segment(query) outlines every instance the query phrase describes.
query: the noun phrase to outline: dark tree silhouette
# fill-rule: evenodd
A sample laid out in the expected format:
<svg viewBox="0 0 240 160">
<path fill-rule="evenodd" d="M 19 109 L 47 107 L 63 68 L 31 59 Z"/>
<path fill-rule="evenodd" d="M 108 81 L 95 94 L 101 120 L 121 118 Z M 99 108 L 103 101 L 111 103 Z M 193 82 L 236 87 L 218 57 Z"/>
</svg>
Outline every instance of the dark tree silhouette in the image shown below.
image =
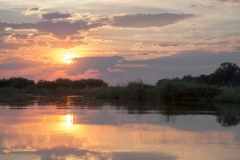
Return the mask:
<svg viewBox="0 0 240 160">
<path fill-rule="evenodd" d="M 226 63 L 222 63 L 220 67 L 210 76 L 212 76 L 211 80 L 212 80 L 214 84 L 228 86 L 233 79 L 238 77 L 235 77 L 238 73 L 239 75 L 240 69 L 236 64 L 228 62 L 224 62 Z"/>
<path fill-rule="evenodd" d="M 161 79 L 157 81 L 156 85 L 160 85 L 163 82 L 167 80 L 175 81 L 177 80 L 183 82 L 199 83 L 208 85 L 223 86 L 240 86 L 240 68 L 235 63 L 225 62 L 226 63 L 222 63 L 219 68 L 217 68 L 215 72 L 209 75 L 201 75 L 197 77 L 194 77 L 190 75 L 183 76 L 183 78 L 179 79 L 180 78 L 168 79 Z"/>
</svg>

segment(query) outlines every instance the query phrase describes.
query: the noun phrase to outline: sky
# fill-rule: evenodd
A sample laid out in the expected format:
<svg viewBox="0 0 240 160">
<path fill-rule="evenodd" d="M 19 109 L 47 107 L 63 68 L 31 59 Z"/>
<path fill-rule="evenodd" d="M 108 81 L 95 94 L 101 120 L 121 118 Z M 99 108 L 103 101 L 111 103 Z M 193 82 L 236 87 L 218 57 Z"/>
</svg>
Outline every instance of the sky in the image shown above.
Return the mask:
<svg viewBox="0 0 240 160">
<path fill-rule="evenodd" d="M 44 0 L 33 0 L 29 1 L 21 0 L 0 0 L 0 78 L 23 77 L 37 81 L 41 79 L 50 80 L 54 80 L 60 77 L 72 79 L 93 78 L 102 79 L 112 85 L 136 79 L 142 79 L 144 82 L 154 84 L 160 79 L 165 78 L 181 77 L 187 75 L 198 76 L 202 74 L 208 74 L 212 73 L 219 67 L 221 63 L 227 62 L 236 63 L 240 67 L 240 0 L 147 0 L 80 0 L 56 0 L 52 1 Z"/>
</svg>

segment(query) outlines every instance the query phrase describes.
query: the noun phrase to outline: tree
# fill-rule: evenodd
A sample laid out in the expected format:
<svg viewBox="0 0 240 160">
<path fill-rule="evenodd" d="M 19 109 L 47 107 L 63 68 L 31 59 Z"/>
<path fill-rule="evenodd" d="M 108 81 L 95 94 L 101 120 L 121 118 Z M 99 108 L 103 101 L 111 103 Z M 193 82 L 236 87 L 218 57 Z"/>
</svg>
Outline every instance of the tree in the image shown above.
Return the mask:
<svg viewBox="0 0 240 160">
<path fill-rule="evenodd" d="M 221 85 L 228 86 L 233 78 L 236 77 L 234 76 L 240 72 L 240 69 L 236 64 L 228 62 L 224 62 L 226 63 L 222 63 L 220 67 L 212 74 L 212 83 L 214 83 L 216 85 Z"/>
<path fill-rule="evenodd" d="M 66 88 L 70 88 L 72 84 L 72 81 L 70 79 L 64 78 L 59 78 L 55 80 L 56 85 L 57 87 Z"/>
<path fill-rule="evenodd" d="M 195 82 L 196 80 L 196 78 L 195 77 L 191 77 L 193 76 L 189 74 L 190 75 L 183 76 L 183 78 L 181 80 L 185 82 Z"/>
<path fill-rule="evenodd" d="M 34 86 L 35 84 L 36 83 L 32 80 L 29 80 L 25 78 L 19 77 L 13 77 L 9 79 L 6 81 L 7 86 L 17 88 L 22 88 L 20 89 L 25 88 L 27 88 L 29 86 Z"/>
<path fill-rule="evenodd" d="M 56 89 L 57 87 L 55 82 L 48 81 L 44 80 L 39 80 L 36 85 L 37 85 L 37 88 L 46 89 Z"/>
</svg>

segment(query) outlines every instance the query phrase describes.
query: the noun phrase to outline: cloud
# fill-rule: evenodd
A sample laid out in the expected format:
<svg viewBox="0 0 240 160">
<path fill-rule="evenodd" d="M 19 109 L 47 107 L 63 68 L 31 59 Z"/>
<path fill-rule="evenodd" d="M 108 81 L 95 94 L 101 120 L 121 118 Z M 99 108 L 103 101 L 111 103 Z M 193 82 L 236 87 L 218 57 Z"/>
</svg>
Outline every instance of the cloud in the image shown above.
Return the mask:
<svg viewBox="0 0 240 160">
<path fill-rule="evenodd" d="M 27 15 L 38 14 L 45 13 L 41 10 L 44 8 L 36 7 L 32 7 L 34 8 L 29 8 L 25 11 L 22 12 L 22 14 Z"/>
<path fill-rule="evenodd" d="M 17 49 L 21 47 L 30 47 L 33 45 L 29 43 L 13 43 L 5 42 L 4 40 L 0 39 L 0 49 L 6 49 L 13 50 Z"/>
<path fill-rule="evenodd" d="M 55 12 L 57 13 L 45 13 L 40 15 L 40 18 L 44 20 L 48 20 L 59 19 L 69 18 L 73 16 L 72 15 L 71 13 Z"/>
<path fill-rule="evenodd" d="M 171 56 L 156 58 L 145 60 L 131 60 L 133 61 L 127 60 L 122 60 L 121 63 L 124 64 L 145 64 L 149 65 L 166 66 L 175 66 L 179 67 L 188 66 L 186 67 L 194 66 L 213 65 L 219 65 L 224 62 L 229 61 L 235 63 L 239 63 L 240 57 L 240 53 L 238 52 L 234 52 L 230 53 L 222 52 L 217 54 L 210 52 L 203 51 L 197 50 L 190 50 L 188 51 L 182 51 L 177 54 L 171 55 Z"/>
<path fill-rule="evenodd" d="M 234 5 L 240 5 L 240 0 L 199 0 L 206 3 L 208 3 L 217 2 L 222 3 Z"/>
<path fill-rule="evenodd" d="M 43 62 L 36 61 L 26 60 L 19 58 L 10 58 L 6 60 L 5 59 L 6 63 L 4 63 L 0 64 L 0 70 L 15 70 L 28 68 L 37 67 L 41 65 L 45 65 L 44 64 Z"/>
<path fill-rule="evenodd" d="M 97 70 L 102 73 L 110 72 L 108 70 L 108 68 L 114 67 L 120 60 L 124 59 L 123 57 L 119 56 L 113 56 L 111 57 L 88 57 L 74 58 L 74 63 L 67 69 L 67 73 L 74 75 L 83 74 L 91 69 L 92 70 Z"/>
<path fill-rule="evenodd" d="M 29 77 L 36 80 L 36 76 L 44 78 L 48 74 L 47 79 L 53 78 L 52 79 L 59 77 L 61 75 L 66 77 L 70 77 L 73 79 L 77 77 L 99 78 L 104 80 L 112 85 L 115 84 L 138 78 L 142 79 L 145 81 L 154 83 L 161 78 L 172 77 L 172 76 L 181 77 L 185 75 L 192 74 L 193 76 L 197 76 L 203 74 L 208 74 L 212 73 L 219 67 L 221 63 L 226 62 L 230 62 L 240 64 L 240 54 L 239 50 L 231 53 L 227 52 L 223 52 L 216 54 L 212 52 L 209 52 L 197 50 L 192 50 L 190 51 L 182 51 L 176 54 L 170 56 L 147 59 L 137 60 L 128 60 L 123 57 L 119 56 L 105 57 L 101 56 L 97 57 L 87 57 L 75 58 L 73 64 L 65 65 L 58 65 L 50 66 L 43 63 L 43 62 L 31 60 L 26 60 L 14 58 L 4 60 L 4 64 L 0 64 L 0 71 L 4 71 L 9 74 L 16 74 L 16 72 L 12 72 L 20 69 Z M 30 71 L 26 74 L 25 70 L 33 69 L 41 67 L 39 71 L 30 72 Z M 45 67 L 46 71 L 41 70 L 42 67 Z M 54 78 L 51 76 L 55 74 Z M 61 72 L 63 74 L 58 74 Z"/>
<path fill-rule="evenodd" d="M 235 50 L 240 52 L 240 46 L 236 46 L 238 47 L 235 47 Z"/>
<path fill-rule="evenodd" d="M 8 27 L 9 23 L 3 21 L 1 22 L 0 23 L 0 31 L 4 31 L 4 29 L 6 29 Z"/>
<path fill-rule="evenodd" d="M 193 76 L 197 76 L 203 74 L 208 74 L 212 73 L 219 67 L 221 63 L 226 62 L 230 62 L 238 64 L 240 63 L 240 51 L 231 53 L 223 52 L 216 54 L 212 52 L 203 51 L 197 50 L 193 50 L 189 51 L 182 51 L 177 54 L 169 56 L 148 59 L 138 60 L 127 60 L 122 57 L 118 56 L 110 57 L 87 57 L 77 58 L 74 65 L 66 69 L 66 74 L 74 75 L 83 74 L 90 69 L 98 69 L 98 74 L 97 78 L 100 78 L 105 80 L 111 84 L 115 84 L 118 82 L 125 81 L 137 78 L 140 78 L 148 81 L 155 82 L 159 79 L 174 76 L 181 77 L 185 75 L 192 74 Z"/>
<path fill-rule="evenodd" d="M 41 47 L 45 47 L 49 46 L 48 42 L 40 41 L 39 42 L 38 40 L 37 45 Z"/>
<path fill-rule="evenodd" d="M 56 41 L 48 43 L 51 45 L 51 48 L 65 48 L 66 49 L 75 47 L 77 45 L 85 44 L 82 42 L 81 44 L 80 42 L 76 43 L 71 41 Z"/>
<path fill-rule="evenodd" d="M 182 45 L 179 43 L 173 43 L 169 42 L 171 43 L 156 43 L 152 44 L 152 46 L 156 46 L 165 47 L 176 47 Z"/>
<path fill-rule="evenodd" d="M 11 35 L 11 33 L 8 33 L 0 32 L 0 38 L 3 37 Z"/>
<path fill-rule="evenodd" d="M 28 36 L 27 34 L 14 34 L 16 33 L 10 35 L 15 38 L 25 39 L 29 37 Z"/>
<path fill-rule="evenodd" d="M 65 38 L 68 36 L 79 33 L 77 32 L 80 31 L 86 31 L 92 28 L 97 28 L 95 27 L 103 26 L 99 23 L 93 24 L 88 24 L 88 22 L 82 21 L 77 21 L 73 22 L 63 21 L 54 22 L 48 21 L 41 21 L 43 22 L 31 23 L 18 23 L 20 24 L 14 23 L 0 22 L 0 31 L 2 31 L 7 28 L 16 29 L 35 29 L 39 31 L 40 32 L 47 33 L 51 33 L 57 37 L 61 38 Z"/>
<path fill-rule="evenodd" d="M 192 45 L 199 46 L 207 46 L 220 45 L 224 45 L 229 44 L 229 41 L 219 41 L 221 42 L 216 42 L 212 43 L 208 42 L 210 43 L 203 42 L 195 43 Z"/>
<path fill-rule="evenodd" d="M 235 3 L 240 3 L 240 0 L 208 0 L 210 1 L 214 1 L 226 3 L 226 2 Z"/>
<path fill-rule="evenodd" d="M 198 15 L 192 14 L 176 14 L 172 13 L 152 14 L 130 14 L 119 16 L 114 16 L 111 18 L 96 19 L 95 21 L 91 20 L 91 24 L 89 21 L 80 20 L 72 22 L 60 20 L 60 21 L 53 22 L 50 20 L 57 19 L 68 18 L 73 15 L 70 13 L 55 12 L 57 13 L 41 13 L 41 18 L 48 21 L 42 21 L 34 23 L 16 23 L 0 22 L 0 32 L 7 29 L 18 30 L 36 30 L 41 33 L 45 33 L 47 34 L 51 33 L 57 37 L 62 39 L 72 35 L 77 34 L 81 31 L 86 31 L 91 29 L 109 25 L 115 27 L 137 28 L 156 27 L 161 27 L 181 21 L 187 19 L 198 17 Z M 41 11 L 41 8 L 30 8 L 26 11 L 32 12 Z"/>
<path fill-rule="evenodd" d="M 112 19 L 111 25 L 115 27 L 132 28 L 138 28 L 157 27 L 161 27 L 179 22 L 184 20 L 198 17 L 198 15 L 194 14 L 183 14 L 167 13 L 164 13 L 160 14 L 130 14 L 119 16 L 114 16 Z"/>
<path fill-rule="evenodd" d="M 150 54 L 148 53 L 139 53 L 141 54 L 137 54 L 137 56 L 145 56 Z"/>
</svg>

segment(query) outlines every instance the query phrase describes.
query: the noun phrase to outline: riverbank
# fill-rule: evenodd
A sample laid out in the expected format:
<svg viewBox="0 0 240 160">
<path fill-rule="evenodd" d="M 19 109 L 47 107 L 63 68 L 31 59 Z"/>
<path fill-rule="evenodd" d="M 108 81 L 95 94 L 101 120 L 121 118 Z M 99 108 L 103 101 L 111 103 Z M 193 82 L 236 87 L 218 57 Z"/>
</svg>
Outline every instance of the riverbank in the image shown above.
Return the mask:
<svg viewBox="0 0 240 160">
<path fill-rule="evenodd" d="M 7 87 L 0 88 L 0 95 L 8 95 L 17 94 L 24 95 L 28 94 L 35 95 L 81 95 L 87 97 L 94 97 L 98 99 L 119 99 L 142 100 L 156 100 L 179 101 L 212 101 L 221 102 L 236 103 L 240 103 L 240 87 L 219 87 L 196 83 L 180 82 L 169 80 L 170 81 L 165 81 L 158 85 L 153 85 L 142 83 L 144 82 L 140 80 L 128 81 L 130 82 L 120 84 L 116 86 L 100 87 L 96 88 L 96 87 L 80 89 L 76 88 L 67 88 L 45 89 L 41 89 L 34 87 L 27 87 L 26 89 L 22 89 Z"/>
</svg>

